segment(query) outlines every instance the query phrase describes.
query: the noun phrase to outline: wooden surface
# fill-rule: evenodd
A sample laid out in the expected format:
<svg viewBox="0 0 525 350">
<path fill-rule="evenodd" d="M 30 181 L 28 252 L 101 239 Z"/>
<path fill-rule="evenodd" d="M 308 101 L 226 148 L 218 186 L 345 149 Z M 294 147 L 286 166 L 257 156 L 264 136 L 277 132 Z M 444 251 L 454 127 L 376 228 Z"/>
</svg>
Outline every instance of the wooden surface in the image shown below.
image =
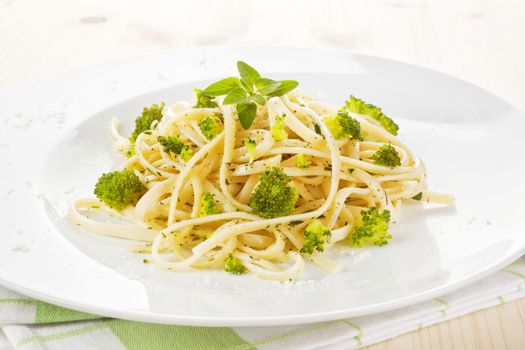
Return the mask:
<svg viewBox="0 0 525 350">
<path fill-rule="evenodd" d="M 342 48 L 423 65 L 464 79 L 492 91 L 520 108 L 525 109 L 525 4 L 522 0 L 435 0 L 334 1 L 276 0 L 255 1 L 239 0 L 160 1 L 110 0 L 73 1 L 63 0 L 0 0 L 0 90 L 69 69 L 130 56 L 160 52 L 174 48 L 201 45 L 280 45 Z M 525 300 L 519 300 L 421 330 L 369 347 L 376 349 L 525 349 Z"/>
</svg>

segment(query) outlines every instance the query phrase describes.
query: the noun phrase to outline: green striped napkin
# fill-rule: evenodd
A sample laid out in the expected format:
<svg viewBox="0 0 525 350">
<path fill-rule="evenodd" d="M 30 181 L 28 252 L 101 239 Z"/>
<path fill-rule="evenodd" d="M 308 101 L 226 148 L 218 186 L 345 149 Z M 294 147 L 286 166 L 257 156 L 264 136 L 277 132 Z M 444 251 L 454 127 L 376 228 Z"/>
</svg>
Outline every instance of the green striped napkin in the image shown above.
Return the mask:
<svg viewBox="0 0 525 350">
<path fill-rule="evenodd" d="M 350 349 L 374 343 L 478 310 L 516 299 L 525 296 L 525 259 L 521 258 L 517 262 L 481 281 L 445 296 L 402 309 L 374 315 L 321 323 L 278 327 L 216 328 L 160 325 L 104 318 L 67 309 L 29 298 L 0 287 L 0 326 L 14 348 L 31 350 L 54 349 L 245 349 Z"/>
</svg>

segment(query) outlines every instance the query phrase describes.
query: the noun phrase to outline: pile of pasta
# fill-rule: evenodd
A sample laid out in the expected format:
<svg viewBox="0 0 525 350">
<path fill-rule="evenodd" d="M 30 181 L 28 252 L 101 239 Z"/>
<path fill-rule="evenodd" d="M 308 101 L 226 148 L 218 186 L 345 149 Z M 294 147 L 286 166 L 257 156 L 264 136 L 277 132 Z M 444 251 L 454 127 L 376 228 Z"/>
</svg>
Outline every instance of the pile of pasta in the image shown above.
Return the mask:
<svg viewBox="0 0 525 350">
<path fill-rule="evenodd" d="M 69 216 L 72 221 L 88 231 L 142 242 L 132 245 L 136 251 L 151 253 L 153 262 L 160 268 L 177 271 L 193 268 L 223 268 L 228 255 L 237 258 L 248 272 L 265 279 L 281 281 L 292 280 L 300 274 L 308 260 L 331 272 L 340 271 L 340 265 L 320 252 L 302 254 L 305 227 L 315 220 L 320 220 L 332 233 L 325 243 L 324 253 L 340 242 L 345 242 L 360 219 L 361 210 L 373 207 L 390 211 L 391 222 L 395 222 L 403 201 L 418 197 L 421 201 L 448 204 L 453 202 L 452 196 L 428 191 L 424 185 L 426 170 L 421 160 L 396 137 L 385 130 L 377 120 L 368 116 L 350 113 L 359 123 L 364 137 L 362 141 L 351 138 L 336 141 L 323 121 L 323 117 L 337 112 L 338 107 L 315 99 L 304 91 L 297 89 L 279 97 L 270 97 L 263 106 L 258 106 L 254 124 L 247 131 L 240 125 L 235 109 L 222 103 L 222 98 L 216 98 L 217 108 L 194 108 L 188 102 L 178 102 L 163 109 L 162 119 L 152 125 L 151 129 L 138 135 L 134 143 L 134 152 L 120 168 L 134 172 L 148 190 L 135 204 L 120 211 L 113 210 L 97 199 L 80 199 L 73 205 Z M 262 172 L 270 167 L 279 167 L 291 178 L 290 185 L 297 190 L 298 198 L 293 211 L 287 216 L 265 218 L 254 214 L 249 202 Z M 187 160 L 169 153 L 158 141 L 158 136 L 176 135 L 194 151 Z M 379 166 L 372 161 L 375 153 L 384 143 L 393 146 L 399 155 L 400 165 L 395 167 Z M 204 136 L 197 123 L 207 116 L 213 117 L 221 127 L 221 132 L 210 141 Z M 116 150 L 125 154 L 131 147 L 129 139 L 119 134 L 119 121 L 114 117 L 111 126 Z M 213 195 L 220 209 L 220 213 L 204 216 L 200 214 L 202 195 L 207 192 Z M 271 128 L 281 116 L 288 138 L 277 141 L 272 137 Z M 307 157 L 311 163 L 308 167 L 297 167 L 298 154 Z M 245 142 L 249 138 L 257 144 L 251 159 Z M 111 220 L 101 219 L 104 215 L 110 216 Z"/>
</svg>

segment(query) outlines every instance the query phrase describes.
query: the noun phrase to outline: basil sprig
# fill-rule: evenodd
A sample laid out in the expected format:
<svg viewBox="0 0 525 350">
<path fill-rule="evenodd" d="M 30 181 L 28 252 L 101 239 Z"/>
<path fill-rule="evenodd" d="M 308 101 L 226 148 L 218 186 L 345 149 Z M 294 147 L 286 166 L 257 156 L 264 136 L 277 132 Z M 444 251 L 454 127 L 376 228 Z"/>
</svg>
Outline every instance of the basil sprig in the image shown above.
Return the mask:
<svg viewBox="0 0 525 350">
<path fill-rule="evenodd" d="M 237 68 L 241 79 L 234 77 L 229 77 L 213 83 L 204 89 L 205 94 L 213 96 L 221 96 L 226 95 L 223 102 L 225 105 L 230 104 L 235 104 L 237 113 L 241 124 L 244 129 L 250 128 L 256 116 L 257 105 L 264 105 L 266 101 L 265 97 L 281 96 L 291 91 L 297 87 L 299 83 L 293 80 L 275 80 L 261 77 L 258 71 L 243 61 L 237 61 Z"/>
</svg>

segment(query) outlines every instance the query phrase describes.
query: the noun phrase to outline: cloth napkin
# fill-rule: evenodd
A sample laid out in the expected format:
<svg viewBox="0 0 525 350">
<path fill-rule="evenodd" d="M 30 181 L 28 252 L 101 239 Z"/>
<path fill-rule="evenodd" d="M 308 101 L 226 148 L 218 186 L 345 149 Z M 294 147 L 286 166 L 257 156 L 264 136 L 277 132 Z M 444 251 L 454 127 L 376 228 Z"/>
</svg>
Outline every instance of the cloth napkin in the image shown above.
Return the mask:
<svg viewBox="0 0 525 350">
<path fill-rule="evenodd" d="M 475 311 L 510 301 L 525 296 L 525 258 L 523 257 L 511 265 L 476 283 L 457 291 L 432 300 L 401 309 L 374 315 L 320 323 L 278 327 L 214 328 L 151 324 L 106 318 L 70 310 L 26 297 L 0 287 L 0 326 L 13 347 L 27 350 L 60 349 L 243 349 L 352 349 L 371 344 Z"/>
</svg>

